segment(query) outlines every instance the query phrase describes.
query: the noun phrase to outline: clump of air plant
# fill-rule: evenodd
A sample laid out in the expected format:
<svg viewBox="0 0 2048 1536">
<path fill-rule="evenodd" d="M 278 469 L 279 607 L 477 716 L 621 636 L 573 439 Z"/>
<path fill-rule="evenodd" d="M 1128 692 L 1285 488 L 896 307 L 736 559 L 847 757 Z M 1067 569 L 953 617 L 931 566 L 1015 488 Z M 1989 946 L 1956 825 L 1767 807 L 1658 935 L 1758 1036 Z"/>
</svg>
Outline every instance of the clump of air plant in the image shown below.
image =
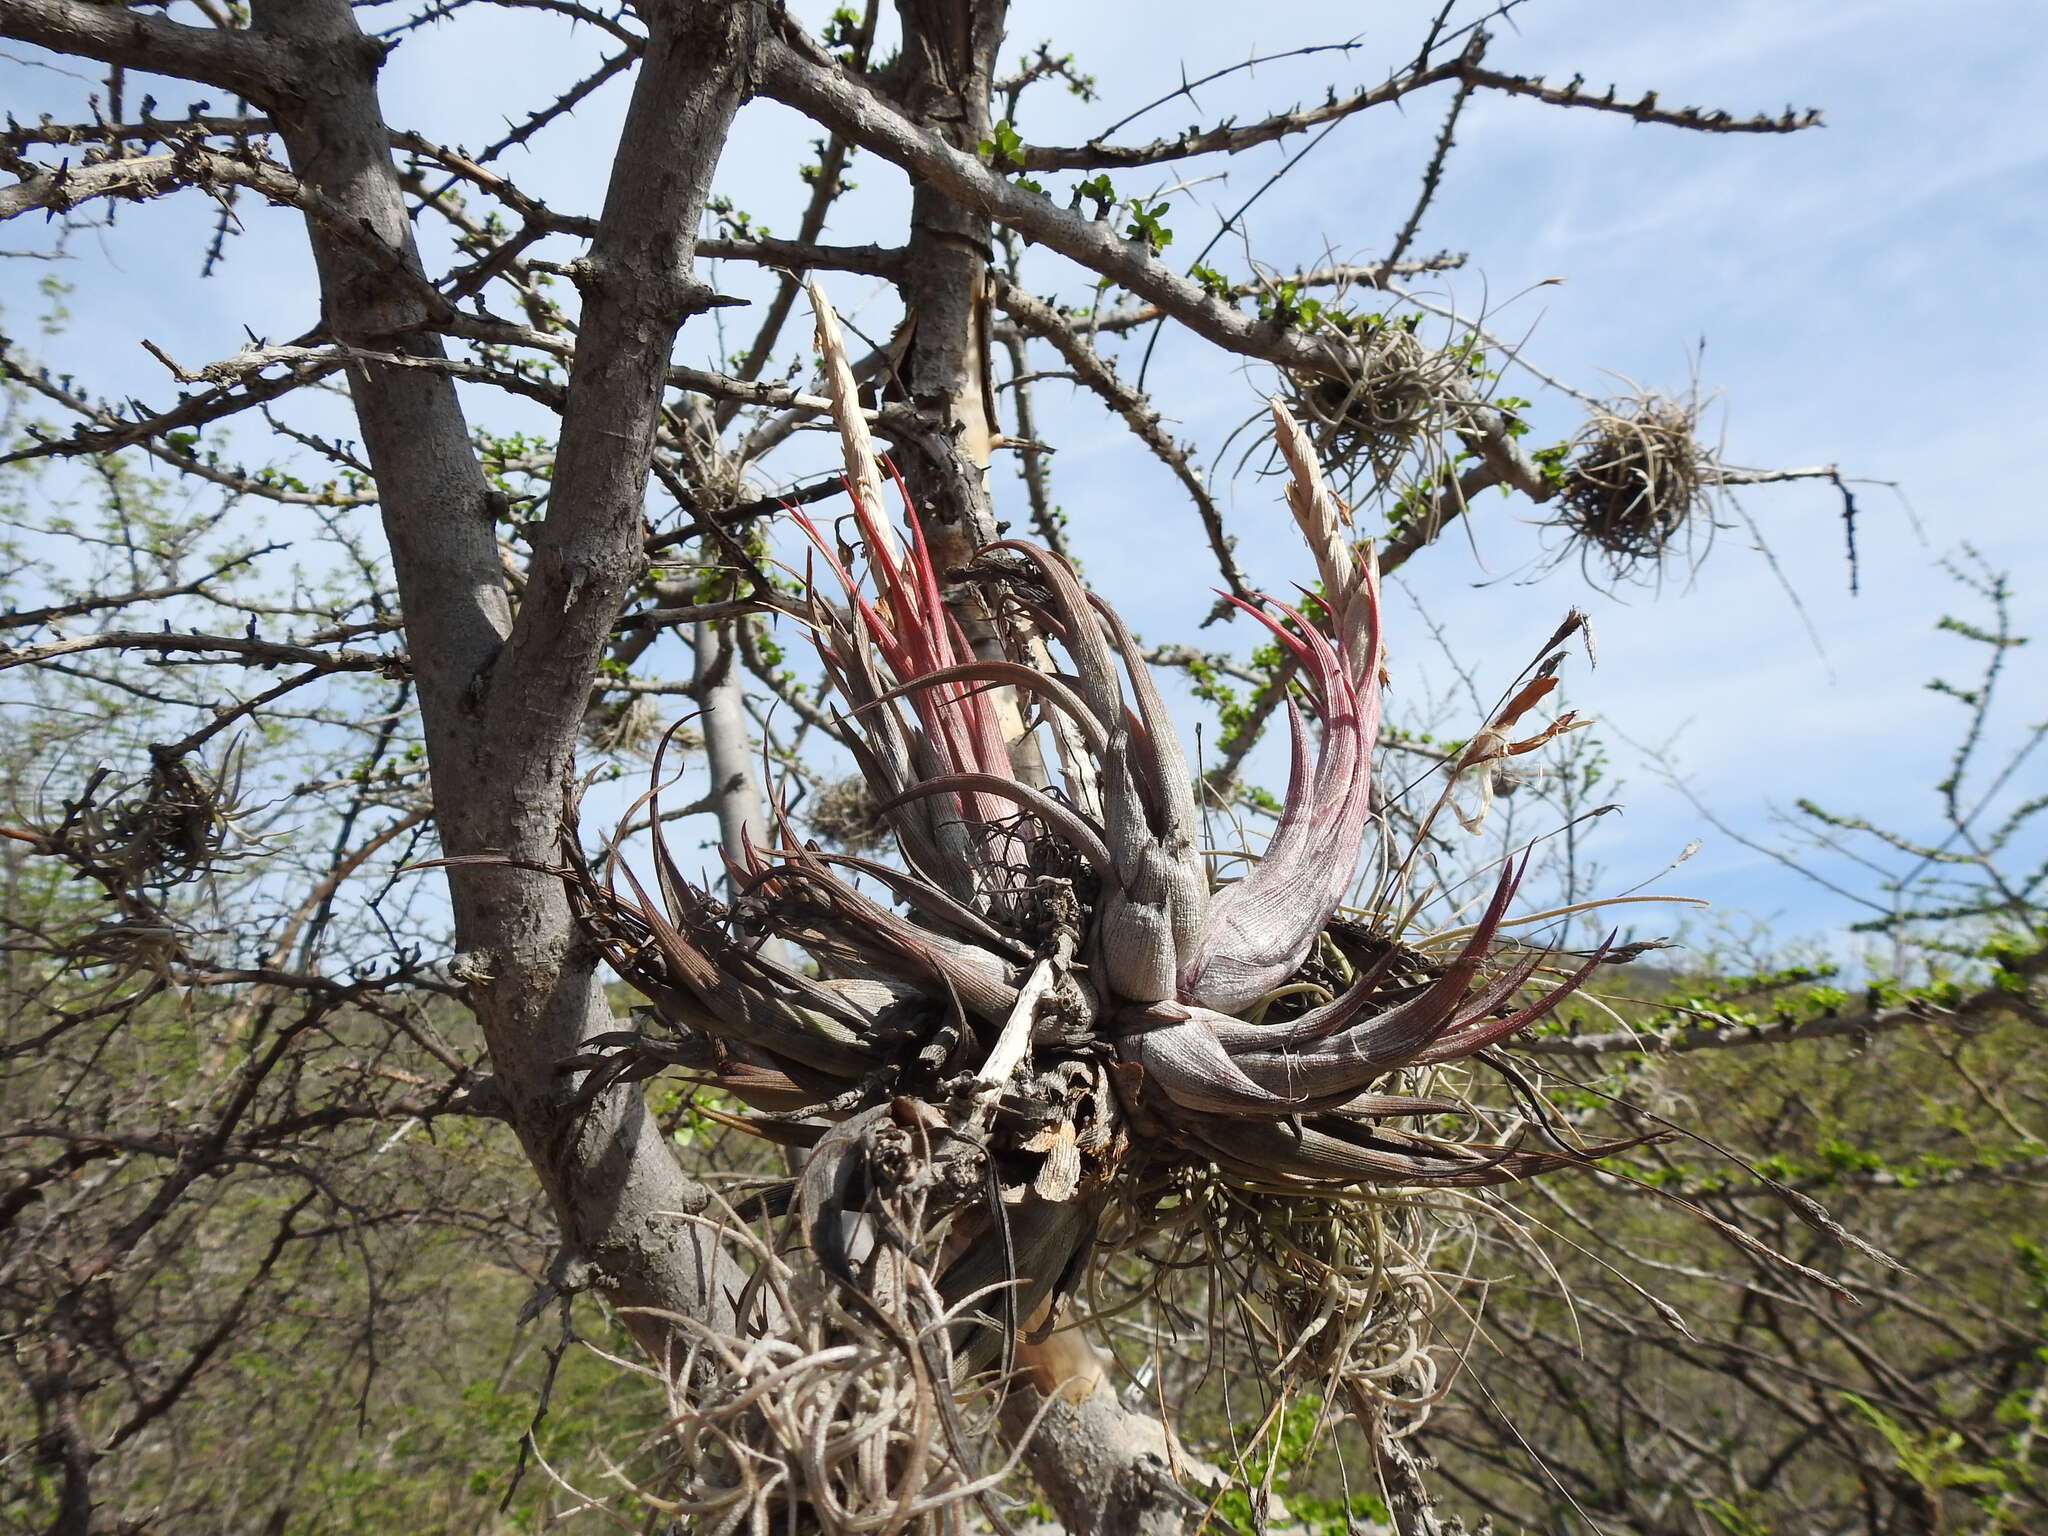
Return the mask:
<svg viewBox="0 0 2048 1536">
<path fill-rule="evenodd" d="M 889 822 L 881 813 L 865 779 L 855 774 L 827 782 L 811 796 L 804 806 L 804 817 L 811 830 L 820 838 L 846 852 L 859 854 L 872 852 L 893 842 Z"/>
<path fill-rule="evenodd" d="M 593 711 L 584 719 L 584 737 L 594 750 L 607 755 L 648 756 L 663 736 L 665 727 L 660 708 L 651 695 L 635 694 Z M 701 739 L 687 732 L 687 737 L 676 744 L 688 750 L 701 745 Z"/>
<path fill-rule="evenodd" d="M 652 885 L 620 859 L 562 870 L 584 926 L 616 972 L 646 997 L 666 1039 L 615 1038 L 616 1062 L 577 1058 L 602 1083 L 676 1065 L 752 1109 L 738 1124 L 809 1153 L 799 1176 L 756 1197 L 762 1211 L 788 1211 L 818 1267 L 933 1390 L 1011 1362 L 1054 1372 L 1042 1342 L 1103 1248 L 1142 1243 L 1178 1227 L 1263 1317 L 1270 1377 L 1371 1396 L 1418 1346 L 1412 1239 L 1395 1231 L 1414 1204 L 1589 1165 L 1635 1141 L 1590 1142 L 1552 1133 L 1538 1146 L 1433 1079 L 1544 1019 L 1588 977 L 1604 951 L 1565 964 L 1503 936 L 1521 870 L 1506 868 L 1471 923 L 1433 938 L 1339 916 L 1370 827 L 1384 655 L 1380 590 L 1370 541 L 1354 545 L 1306 435 L 1276 399 L 1274 429 L 1291 474 L 1286 500 L 1320 576 L 1316 619 L 1273 599 L 1238 604 L 1296 663 L 1303 695 L 1287 704 L 1293 761 L 1272 838 L 1241 879 L 1216 885 L 1177 732 L 1133 635 L 1060 556 L 1022 541 L 1000 540 L 947 579 L 980 582 L 989 609 L 1012 619 L 1012 655 L 977 657 L 958 628 L 916 521 L 893 527 L 830 311 L 818 300 L 820 341 L 845 453 L 856 550 L 792 509 L 813 550 L 808 621 L 868 797 L 895 843 L 890 859 L 802 843 L 789 829 L 731 859 L 725 900 L 684 876 L 662 839 L 658 788 L 628 814 L 651 824 Z M 1057 785 L 1019 778 L 992 692 L 1009 689 L 1037 705 Z M 870 1524 L 900 1496 L 903 1445 L 878 1454 L 865 1513 L 825 1524 Z M 764 1348 L 803 1347 L 788 1390 L 803 1393 L 820 1353 L 766 1314 L 751 1322 Z M 765 1420 L 798 1412 L 765 1377 L 744 1402 Z M 821 1498 L 788 1475 L 758 1498 Z"/>
<path fill-rule="evenodd" d="M 1711 498 L 1717 483 L 1712 461 L 1698 440 L 1698 401 L 1676 400 L 1652 392 L 1597 403 L 1565 461 L 1556 524 L 1580 544 L 1583 557 L 1604 566 L 1607 579 L 1616 581 L 1659 570 L 1675 552 L 1697 561 L 1712 533 Z"/>
<path fill-rule="evenodd" d="M 211 773 L 188 754 L 153 746 L 148 774 L 124 780 L 107 764 L 98 765 L 56 814 L 46 813 L 23 826 L 0 826 L 0 834 L 64 863 L 103 892 L 113 915 L 93 928 L 82 930 L 64 947 L 69 964 L 79 969 L 110 972 L 100 997 L 112 996 L 138 973 L 149 972 L 156 986 L 173 985 L 173 968 L 184 961 L 188 936 L 167 910 L 167 893 L 174 887 L 209 875 L 256 848 L 256 840 L 244 829 L 240 750 L 231 749 Z"/>
<path fill-rule="evenodd" d="M 65 948 L 67 964 L 84 972 L 104 967 L 108 973 L 93 997 L 96 1002 L 116 996 L 132 979 L 148 972 L 145 995 L 153 995 L 160 988 L 176 989 L 176 967 L 188 963 L 188 934 L 165 917 L 145 911 L 137 911 L 103 923 L 73 938 Z"/>
<path fill-rule="evenodd" d="M 188 754 L 152 746 L 148 774 L 124 781 L 107 763 L 95 768 L 58 814 L 39 817 L 44 825 L 0 826 L 0 835 L 62 862 L 104 894 L 107 916 L 73 931 L 58 949 L 66 968 L 98 977 L 89 1004 L 96 1005 L 121 994 L 137 977 L 147 977 L 137 998 L 178 988 L 178 969 L 189 963 L 190 934 L 171 911 L 170 889 L 207 876 L 254 849 L 257 841 L 243 828 L 240 750 L 231 749 L 212 773 Z"/>
<path fill-rule="evenodd" d="M 836 1277 L 834 1238 L 813 1230 L 812 1240 L 829 1254 L 826 1275 L 792 1262 L 790 1252 L 727 1205 L 715 1216 L 691 1217 L 751 1273 L 743 1317 L 716 1323 L 674 1316 L 681 1337 L 679 1368 L 657 1374 L 670 1399 L 661 1474 L 637 1488 L 639 1499 L 665 1515 L 687 1518 L 698 1536 L 774 1530 L 764 1512 L 801 1505 L 824 1533 L 964 1530 L 965 1505 L 979 1501 L 999 1529 L 1006 1529 L 990 1495 L 1016 1462 L 987 1454 L 995 1441 L 985 1422 L 970 1427 L 965 1416 L 992 1406 L 960 1401 L 947 1311 L 931 1282 L 933 1255 L 891 1252 L 854 1289 Z M 944 1224 L 931 1229 L 919 1193 L 896 1190 L 889 1214 L 930 1246 L 943 1240 Z M 876 1146 L 914 1158 L 911 1130 L 883 1127 Z M 808 1183 L 830 1178 L 834 1158 L 826 1147 Z M 836 1222 L 837 1214 L 814 1201 L 805 1214 Z"/>
<path fill-rule="evenodd" d="M 1352 495 L 1361 478 L 1374 488 L 1390 483 L 1417 445 L 1439 436 L 1460 412 L 1466 370 L 1455 349 L 1432 348 L 1417 335 L 1412 319 L 1372 325 L 1352 341 L 1349 370 L 1341 377 L 1283 375 L 1285 404 L 1307 431 L 1326 470 Z"/>
<path fill-rule="evenodd" d="M 187 755 L 152 748 L 150 772 L 139 781 L 123 784 L 102 768 L 68 808 L 61 827 L 52 835 L 81 866 L 129 892 L 160 891 L 214 872 L 246 838 L 238 824 L 242 817 L 239 750 L 229 750 L 217 771 L 211 773 Z"/>
<path fill-rule="evenodd" d="M 1215 1294 L 1231 1297 L 1239 1333 L 1260 1363 L 1260 1377 L 1284 1395 L 1307 1392 L 1328 1405 L 1347 1405 L 1363 1423 L 1426 1419 L 1437 1382 L 1428 1344 L 1446 1295 L 1433 1254 L 1450 1234 L 1470 1226 L 1454 1204 L 1462 1191 L 1404 1191 L 1381 1184 L 1306 1189 L 1210 1164 L 1183 1160 L 1164 1167 L 1163 1184 L 1135 1181 L 1106 1215 L 1097 1243 L 1119 1259 L 1091 1275 L 1088 1304 L 1098 1315 L 1119 1315 L 1146 1301 L 1172 1314 L 1200 1314 Z M 1464 1106 L 1449 1098 L 1437 1106 L 1454 1115 Z"/>
</svg>

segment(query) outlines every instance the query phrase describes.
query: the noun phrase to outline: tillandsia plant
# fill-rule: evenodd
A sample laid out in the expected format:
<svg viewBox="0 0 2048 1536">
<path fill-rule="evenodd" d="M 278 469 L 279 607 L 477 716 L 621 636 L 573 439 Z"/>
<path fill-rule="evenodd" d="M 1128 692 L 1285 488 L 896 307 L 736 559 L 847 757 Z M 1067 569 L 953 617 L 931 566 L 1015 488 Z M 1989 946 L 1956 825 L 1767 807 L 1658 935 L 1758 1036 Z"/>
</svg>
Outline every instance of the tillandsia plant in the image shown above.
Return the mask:
<svg viewBox="0 0 2048 1536">
<path fill-rule="evenodd" d="M 1395 1272 L 1418 1252 L 1411 1216 L 1419 1193 L 1478 1189 L 1581 1166 L 1634 1142 L 1576 1143 L 1552 1126 L 1534 1147 L 1521 1120 L 1506 1132 L 1433 1073 L 1509 1040 L 1556 1008 L 1607 955 L 1606 946 L 1567 965 L 1503 937 L 1520 870 L 1504 868 L 1475 921 L 1435 938 L 1404 937 L 1403 914 L 1344 907 L 1375 821 L 1373 763 L 1386 658 L 1382 602 L 1370 543 L 1354 545 L 1305 437 L 1279 401 L 1272 405 L 1292 515 L 1320 575 L 1312 603 L 1238 603 L 1297 663 L 1304 697 L 1288 701 L 1293 761 L 1271 840 L 1241 878 L 1218 884 L 1175 725 L 1126 624 L 1057 554 L 1017 540 L 995 542 L 963 570 L 937 571 L 914 516 L 894 529 L 830 312 L 819 301 L 820 336 L 843 443 L 856 549 L 792 508 L 811 550 L 802 608 L 870 799 L 895 836 L 895 861 L 804 846 L 790 829 L 729 859 L 728 899 L 687 878 L 662 841 L 657 786 L 641 804 L 653 829 L 652 888 L 622 859 L 567 870 L 582 920 L 617 973 L 647 998 L 654 1027 L 596 1042 L 586 1091 L 672 1065 L 752 1109 L 736 1122 L 803 1152 L 795 1177 L 741 1201 L 739 1215 L 792 1215 L 830 1290 L 806 1303 L 773 1244 L 744 1240 L 761 1280 L 742 1302 L 741 1332 L 782 1339 L 785 1355 L 708 1342 L 679 1380 L 723 1360 L 724 1387 L 681 1392 L 677 1423 L 693 1426 L 677 1507 L 734 1517 L 795 1497 L 818 1509 L 915 1514 L 982 1489 L 963 1469 L 936 1485 L 895 1392 L 908 1391 L 961 1448 L 953 1392 L 975 1372 L 1022 1363 L 1052 1386 L 1045 1343 L 1097 1258 L 1172 1230 L 1196 1236 L 1270 1308 L 1274 1370 L 1382 1400 L 1398 1389 L 1386 1365 L 1404 1359 L 1414 1389 L 1415 1287 Z M 977 586 L 1009 653 L 978 655 L 946 606 L 952 585 Z M 835 1398 L 817 1374 L 869 1372 L 889 1360 L 895 1385 Z M 866 1428 L 838 1427 L 831 1457 L 816 1417 L 832 1401 Z M 922 1493 L 905 1482 L 907 1457 L 925 1468 Z"/>
</svg>

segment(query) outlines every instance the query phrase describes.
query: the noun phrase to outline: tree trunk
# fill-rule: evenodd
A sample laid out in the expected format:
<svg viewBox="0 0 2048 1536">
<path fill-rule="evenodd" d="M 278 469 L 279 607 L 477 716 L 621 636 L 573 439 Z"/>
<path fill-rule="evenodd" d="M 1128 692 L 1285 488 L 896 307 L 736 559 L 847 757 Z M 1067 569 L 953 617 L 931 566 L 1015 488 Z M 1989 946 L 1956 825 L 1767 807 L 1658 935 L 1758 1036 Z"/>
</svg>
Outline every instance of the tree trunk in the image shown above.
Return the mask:
<svg viewBox="0 0 2048 1536">
<path fill-rule="evenodd" d="M 673 0 L 643 7 L 650 31 L 597 235 L 577 274 L 584 300 L 547 521 L 536 535 L 528 583 L 515 615 L 500 567 L 491 501 L 452 382 L 430 369 L 355 364 L 349 383 L 379 494 L 416 672 L 442 847 L 448 855 L 495 853 L 552 863 L 557 854 L 564 782 L 599 655 L 626 594 L 643 569 L 641 503 L 675 330 L 710 297 L 693 276 L 694 240 L 714 165 L 738 103 L 763 11 L 759 3 Z M 461 961 L 509 1118 L 548 1192 L 568 1251 L 614 1304 L 716 1317 L 728 1307 L 714 1252 L 699 1230 L 671 1214 L 702 1209 L 707 1192 L 683 1173 L 636 1090 L 607 1094 L 578 1117 L 567 1110 L 574 1083 L 555 1064 L 612 1023 L 591 950 L 578 936 L 558 881 L 520 869 L 461 867 L 450 876 Z M 360 33 L 346 0 L 257 0 L 255 28 L 319 64 L 271 102 L 296 173 L 390 250 L 385 262 L 309 219 L 328 329 L 340 339 L 434 361 L 444 353 L 420 328 L 438 317 L 414 247 L 375 86 L 383 48 Z M 640 1316 L 635 1330 L 657 1356 L 665 1349 L 662 1327 Z"/>
</svg>

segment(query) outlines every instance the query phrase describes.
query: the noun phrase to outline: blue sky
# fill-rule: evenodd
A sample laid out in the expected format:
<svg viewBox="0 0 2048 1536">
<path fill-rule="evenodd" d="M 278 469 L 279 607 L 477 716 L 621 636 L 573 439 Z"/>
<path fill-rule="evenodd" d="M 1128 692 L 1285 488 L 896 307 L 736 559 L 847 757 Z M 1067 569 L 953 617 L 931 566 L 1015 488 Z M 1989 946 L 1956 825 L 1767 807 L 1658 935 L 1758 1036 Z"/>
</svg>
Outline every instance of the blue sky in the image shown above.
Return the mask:
<svg viewBox="0 0 2048 1536">
<path fill-rule="evenodd" d="M 1491 65 L 1742 113 L 1818 105 L 1828 126 L 1791 137 L 1703 136 L 1495 97 L 1476 100 L 1416 248 L 1467 250 L 1471 263 L 1429 289 L 1527 342 L 1529 357 L 1582 390 L 1686 389 L 1696 369 L 1728 460 L 1761 467 L 1837 463 L 1847 475 L 1898 482 L 1903 494 L 1859 486 L 1860 596 L 1849 596 L 1839 498 L 1826 486 L 1765 487 L 1742 500 L 1807 613 L 1803 621 L 1742 526 L 1723 530 L 1705 567 L 1652 593 L 1589 589 L 1572 562 L 1530 585 L 1542 541 L 1525 505 L 1488 498 L 1471 530 L 1411 564 L 1392 609 L 1397 686 L 1413 698 L 1448 679 L 1418 614 L 1426 612 L 1481 680 L 1504 685 L 1570 604 L 1594 614 L 1602 666 L 1572 675 L 1570 702 L 1600 719 L 1623 775 L 1627 816 L 1603 825 L 1599 853 L 1622 885 L 1654 873 L 1696 836 L 1706 845 L 1673 884 L 1790 937 L 1829 931 L 1848 909 L 1710 829 L 1685 799 L 1632 760 L 1631 742 L 1668 746 L 1702 798 L 1731 825 L 1768 837 L 1770 807 L 1801 796 L 1923 829 L 1957 710 L 1921 685 L 1970 654 L 1932 627 L 1958 600 L 1936 565 L 1965 539 L 2015 579 L 2020 631 L 2038 628 L 2048 597 L 2037 475 L 2044 307 L 2036 278 L 2048 220 L 2048 57 L 2041 9 L 2030 3 L 1639 3 L 1537 0 L 1497 26 Z M 1159 7 L 1041 4 L 1015 8 L 1011 51 L 1050 38 L 1103 86 L 1092 106 L 1043 86 L 1022 114 L 1026 139 L 1076 141 L 1195 75 L 1253 54 L 1362 36 L 1358 51 L 1263 65 L 1150 115 L 1123 137 L 1264 112 L 1376 79 L 1412 46 L 1430 6 L 1303 3 L 1277 14 L 1190 0 L 1163 33 Z M 303 238 L 292 217 L 252 208 L 224 278 L 195 279 L 210 210 L 190 196 L 171 206 L 123 209 L 117 229 L 74 242 L 71 357 L 103 393 L 166 397 L 164 374 L 134 343 L 146 334 L 188 365 L 232 353 L 244 327 L 282 338 L 312 321 Z M 1146 635 L 1249 649 L 1243 625 L 1194 635 L 1214 580 L 1193 518 L 1164 470 L 1086 400 L 1052 384 L 1039 400 L 1056 486 L 1090 575 Z M 1375 255 L 1406 213 L 1446 101 L 1440 92 L 1340 127 L 1249 216 L 1253 252 L 1274 268 Z M 405 43 L 385 76 L 391 119 L 475 147 L 496 136 L 506 114 L 591 67 L 602 40 L 527 13 L 474 12 Z M 1189 344 L 1162 348 L 1147 381 L 1177 435 L 1211 458 L 1270 386 L 1264 371 Z M 791 229 L 802 190 L 790 170 L 811 133 L 786 110 L 752 105 L 721 169 L 720 187 L 778 230 Z M 505 160 L 514 177 L 568 211 L 595 212 L 624 93 L 610 87 L 548 144 Z M 1284 591 L 1305 566 L 1263 481 L 1219 485 L 1255 582 Z M 1267 176 L 1297 143 L 1195 168 L 1228 177 L 1169 193 L 1180 257 Z M 17 48 L 0 57 L 0 95 L 18 116 L 75 114 L 84 85 Z M 900 175 L 861 156 L 860 185 L 828 239 L 899 238 L 907 197 Z M 2014 658 L 2016 719 L 2038 718 L 2048 691 L 2039 644 Z M 0 298 L 18 328 L 43 263 L 0 261 Z M 1544 441 L 1576 425 L 1573 404 L 1522 383 Z M 1085 287 L 1072 267 L 1044 256 L 1028 272 L 1034 288 L 1077 301 Z M 890 320 L 864 279 L 834 280 L 834 297 L 863 324 Z M 1154 193 L 1176 179 L 1164 171 L 1119 175 L 1119 190 Z M 999 468 L 998 500 L 1021 517 L 1021 485 Z M 831 459 L 820 442 L 785 466 L 792 476 Z M 518 412 L 477 399 L 478 416 L 518 425 Z M 678 356 L 701 358 L 717 339 L 693 332 Z M 41 237 L 17 224 L 0 243 L 18 249 Z M 164 112 L 196 93 L 160 87 Z"/>
</svg>

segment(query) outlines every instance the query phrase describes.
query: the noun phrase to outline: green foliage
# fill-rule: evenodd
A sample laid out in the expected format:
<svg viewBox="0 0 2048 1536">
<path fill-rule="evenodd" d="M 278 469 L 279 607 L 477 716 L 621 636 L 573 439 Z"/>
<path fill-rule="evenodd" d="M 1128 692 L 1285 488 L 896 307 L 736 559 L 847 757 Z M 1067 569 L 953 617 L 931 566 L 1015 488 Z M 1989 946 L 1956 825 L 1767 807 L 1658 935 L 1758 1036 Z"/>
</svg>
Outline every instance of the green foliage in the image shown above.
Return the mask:
<svg viewBox="0 0 2048 1536">
<path fill-rule="evenodd" d="M 1637 1104 L 1676 1105 L 1748 1167 L 1684 1139 L 1637 1149 L 1609 1161 L 1640 1184 L 1579 1184 L 1557 1201 L 1523 1200 L 1531 1219 L 1562 1223 L 1573 1244 L 1547 1249 L 1560 1271 L 1555 1288 L 1519 1278 L 1491 1291 L 1489 1333 L 1502 1347 L 1469 1356 L 1477 1378 L 1452 1394 L 1484 1408 L 1476 1420 L 1457 1414 L 1429 1444 L 1450 1471 L 1498 1495 L 1506 1488 L 1490 1458 L 1524 1454 L 1505 1434 L 1475 1461 L 1461 1454 L 1469 1423 L 1514 1422 L 1552 1466 L 1575 1468 L 1574 1498 L 1655 1500 L 1677 1490 L 1731 1536 L 1802 1531 L 1866 1498 L 1906 1507 L 1858 1530 L 1919 1530 L 1935 1506 L 1952 1531 L 2011 1533 L 2033 1529 L 2046 1462 L 2037 1421 L 2048 1395 L 2048 1224 L 2038 1106 L 2048 1100 L 2048 1056 L 2034 1027 L 2011 1019 L 1962 1035 L 1937 1027 L 1879 1034 L 1861 1042 L 1822 1039 L 1637 1059 L 1582 1100 L 1558 1097 L 1567 1113 L 1597 1115 L 1615 1090 Z M 1739 1013 L 1795 1021 L 1934 990 L 1891 985 L 1855 995 L 1809 965 L 1644 979 L 1636 1002 L 1610 984 L 1605 998 L 1633 1020 Z M 1732 1250 L 1701 1253 L 1696 1216 L 1642 1195 L 1642 1185 L 1759 1231 L 1848 1282 L 1863 1304 L 1805 1303 L 1774 1293 L 1769 1268 Z M 1904 1276 L 1819 1238 L 1783 1211 L 1766 1178 L 1818 1199 L 1849 1231 L 1913 1265 Z M 1726 1459 L 1706 1487 L 1666 1455 L 1668 1434 Z M 1695 1340 L 1677 1336 L 1633 1284 L 1678 1310 Z M 1519 1508 L 1556 1512 L 1558 1494 L 1545 1482 Z M 1826 1386 L 1826 1407 L 1798 1408 Z"/>
<path fill-rule="evenodd" d="M 1560 442 L 1529 450 L 1529 456 L 1547 482 L 1560 486 L 1565 483 L 1573 445 L 1569 439 Z"/>
<path fill-rule="evenodd" d="M 1255 296 L 1255 304 L 1260 317 L 1283 327 L 1308 329 L 1313 327 L 1325 316 L 1325 302 L 1305 292 L 1292 279 L 1283 279 L 1261 287 Z"/>
<path fill-rule="evenodd" d="M 1857 1393 L 1844 1391 L 1838 1395 L 1881 1436 L 1900 1470 L 1931 1497 L 1947 1489 L 1982 1485 L 2007 1486 L 2010 1472 L 1996 1465 L 1974 1465 L 1960 1456 L 1965 1441 L 1958 1432 L 1911 1431 Z"/>
<path fill-rule="evenodd" d="M 1170 209 L 1170 204 L 1162 200 L 1149 203 L 1134 197 L 1127 204 L 1129 219 L 1124 231 L 1127 238 L 1144 241 L 1155 254 L 1173 241 L 1173 231 L 1163 225 L 1163 219 Z"/>
<path fill-rule="evenodd" d="M 1017 163 L 1016 156 L 1024 143 L 1007 117 L 994 124 L 991 137 L 980 141 L 976 151 L 996 170 L 1003 171 L 1013 169 Z"/>
<path fill-rule="evenodd" d="M 1099 220 L 1106 219 L 1110 209 L 1121 201 L 1107 173 L 1099 173 L 1094 176 L 1081 181 L 1073 188 L 1073 206 L 1078 207 L 1084 199 L 1094 204 L 1094 217 Z"/>
<path fill-rule="evenodd" d="M 1699 1507 L 1727 1536 L 1773 1536 L 1771 1528 L 1758 1519 L 1743 1506 L 1754 1502 L 1751 1498 L 1710 1496 L 1700 1502 Z"/>
<path fill-rule="evenodd" d="M 826 48 L 833 50 L 851 50 L 860 36 L 862 17 L 859 11 L 850 7 L 842 6 L 834 9 L 821 30 L 820 39 Z M 841 62 L 852 63 L 850 54 Z"/>
<path fill-rule="evenodd" d="M 1239 1425 L 1232 1442 L 1236 1449 L 1233 1484 L 1214 1501 L 1216 1527 L 1246 1536 L 1257 1536 L 1276 1527 L 1296 1526 L 1316 1536 L 1350 1536 L 1360 1522 L 1386 1522 L 1389 1517 L 1385 1504 L 1375 1493 L 1356 1491 L 1310 1492 L 1330 1483 L 1330 1471 L 1319 1454 L 1328 1443 L 1324 1402 L 1312 1394 L 1290 1400 L 1263 1426 Z"/>
</svg>

